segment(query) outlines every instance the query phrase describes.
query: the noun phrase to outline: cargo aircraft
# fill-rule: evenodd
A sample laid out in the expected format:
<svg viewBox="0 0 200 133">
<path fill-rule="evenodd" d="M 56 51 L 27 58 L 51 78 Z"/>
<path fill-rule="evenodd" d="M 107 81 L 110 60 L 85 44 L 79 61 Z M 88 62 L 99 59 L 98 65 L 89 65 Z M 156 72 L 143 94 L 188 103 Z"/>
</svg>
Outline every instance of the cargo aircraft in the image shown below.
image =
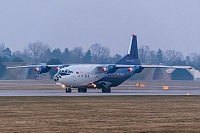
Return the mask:
<svg viewBox="0 0 200 133">
<path fill-rule="evenodd" d="M 78 92 L 87 92 L 88 87 L 89 88 L 100 88 L 102 89 L 102 93 L 110 93 L 111 91 L 111 87 L 115 87 L 121 84 L 129 78 L 135 74 L 140 73 L 145 68 L 179 68 L 190 69 L 190 67 L 186 66 L 176 66 L 154 65 L 142 65 L 138 56 L 137 37 L 134 33 L 131 37 L 131 40 L 127 55 L 125 56 L 120 60 L 114 64 L 82 64 L 60 65 L 34 65 L 22 66 L 6 67 L 9 68 L 26 68 L 35 67 L 34 71 L 36 71 L 40 74 L 48 72 L 52 68 L 56 68 L 57 72 L 54 76 L 53 78 L 56 83 L 61 85 L 65 89 L 66 93 L 71 93 L 72 91 L 71 87 L 72 88 L 78 88 Z"/>
</svg>

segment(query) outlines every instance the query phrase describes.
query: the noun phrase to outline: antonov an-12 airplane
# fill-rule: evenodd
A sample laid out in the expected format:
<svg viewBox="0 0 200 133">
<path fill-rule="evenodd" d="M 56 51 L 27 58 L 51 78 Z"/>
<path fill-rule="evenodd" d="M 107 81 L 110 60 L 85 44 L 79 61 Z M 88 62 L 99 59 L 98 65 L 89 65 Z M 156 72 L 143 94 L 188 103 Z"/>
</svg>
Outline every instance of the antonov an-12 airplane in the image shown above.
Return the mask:
<svg viewBox="0 0 200 133">
<path fill-rule="evenodd" d="M 102 89 L 102 93 L 110 93 L 111 91 L 111 87 L 115 87 L 119 85 L 125 81 L 133 75 L 141 72 L 145 68 L 179 68 L 190 69 L 190 67 L 184 66 L 175 66 L 153 65 L 142 65 L 139 60 L 138 55 L 137 38 L 135 34 L 133 34 L 131 38 L 131 40 L 127 55 L 125 56 L 120 60 L 114 64 L 88 64 L 56 65 L 34 65 L 24 66 L 6 67 L 9 68 L 26 68 L 35 67 L 35 71 L 36 71 L 40 74 L 48 72 L 52 67 L 56 68 L 57 72 L 54 76 L 53 78 L 56 83 L 61 85 L 62 87 L 66 89 L 66 93 L 71 93 L 72 89 L 70 88 L 78 88 L 78 92 L 87 92 L 87 88 L 100 88 Z"/>
</svg>

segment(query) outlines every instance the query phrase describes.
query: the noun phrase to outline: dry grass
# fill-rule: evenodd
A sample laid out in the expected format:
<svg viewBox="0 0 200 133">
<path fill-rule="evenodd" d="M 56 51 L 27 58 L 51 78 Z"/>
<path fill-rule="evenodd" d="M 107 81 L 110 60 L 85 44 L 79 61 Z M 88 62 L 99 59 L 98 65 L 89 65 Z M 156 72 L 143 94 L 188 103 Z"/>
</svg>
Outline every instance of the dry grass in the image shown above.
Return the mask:
<svg viewBox="0 0 200 133">
<path fill-rule="evenodd" d="M 93 133 L 98 132 L 163 132 L 200 132 L 200 96 L 112 96 L 106 97 L 103 97 L 0 97 L 0 132 L 89 132 Z"/>
</svg>

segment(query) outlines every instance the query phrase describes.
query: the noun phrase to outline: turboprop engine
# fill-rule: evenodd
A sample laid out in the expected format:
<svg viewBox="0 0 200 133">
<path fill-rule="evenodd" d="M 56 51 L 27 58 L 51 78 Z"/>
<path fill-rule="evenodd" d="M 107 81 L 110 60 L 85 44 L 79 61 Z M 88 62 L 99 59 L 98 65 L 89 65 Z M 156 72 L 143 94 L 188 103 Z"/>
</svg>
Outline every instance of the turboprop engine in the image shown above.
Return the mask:
<svg viewBox="0 0 200 133">
<path fill-rule="evenodd" d="M 143 69 L 141 66 L 133 66 L 135 67 L 130 67 L 128 68 L 128 72 L 140 73 Z"/>
<path fill-rule="evenodd" d="M 34 71 L 35 71 L 39 74 L 46 73 L 50 71 L 51 67 L 45 66 L 40 66 L 35 68 L 34 67 Z"/>
<path fill-rule="evenodd" d="M 131 67 L 129 69 L 128 67 L 128 72 L 133 72 L 135 69 Z"/>
<path fill-rule="evenodd" d="M 103 69 L 101 70 L 107 74 L 110 73 L 113 73 L 118 69 L 114 66 L 116 65 L 110 65 L 106 67 L 101 68 Z"/>
</svg>

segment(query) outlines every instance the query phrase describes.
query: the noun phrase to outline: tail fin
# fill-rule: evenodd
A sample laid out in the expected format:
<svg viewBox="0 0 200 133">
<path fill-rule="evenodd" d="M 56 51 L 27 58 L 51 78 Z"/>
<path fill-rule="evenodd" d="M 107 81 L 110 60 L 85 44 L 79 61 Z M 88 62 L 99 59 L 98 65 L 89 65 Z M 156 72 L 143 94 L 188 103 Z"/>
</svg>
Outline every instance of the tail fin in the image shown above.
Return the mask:
<svg viewBox="0 0 200 133">
<path fill-rule="evenodd" d="M 141 64 L 139 59 L 138 58 L 138 53 L 137 40 L 137 36 L 134 34 L 133 33 L 131 40 L 129 48 L 127 55 L 117 62 L 116 64 L 120 64 L 131 65 L 139 65 Z"/>
</svg>

